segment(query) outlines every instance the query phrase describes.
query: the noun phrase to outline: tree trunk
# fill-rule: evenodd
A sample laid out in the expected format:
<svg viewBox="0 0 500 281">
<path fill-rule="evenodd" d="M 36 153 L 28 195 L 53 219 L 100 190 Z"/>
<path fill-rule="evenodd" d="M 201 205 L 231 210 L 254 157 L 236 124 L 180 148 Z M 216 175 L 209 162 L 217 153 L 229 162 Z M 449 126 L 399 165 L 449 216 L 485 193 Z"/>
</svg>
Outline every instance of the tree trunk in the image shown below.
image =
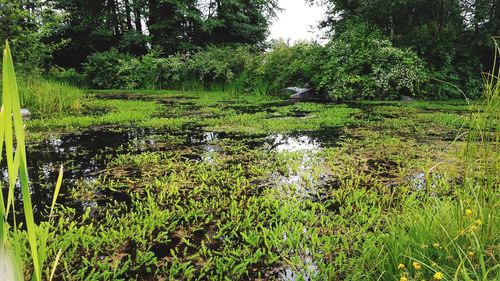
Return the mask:
<svg viewBox="0 0 500 281">
<path fill-rule="evenodd" d="M 109 22 L 111 25 L 114 31 L 115 35 L 119 35 L 120 33 L 119 25 L 117 21 L 117 13 L 116 4 L 115 0 L 108 0 L 108 12 Z"/>
<path fill-rule="evenodd" d="M 139 0 L 133 0 L 134 19 L 135 27 L 136 31 L 141 33 L 141 34 L 143 33 L 142 26 L 142 21 L 141 4 Z"/>
<path fill-rule="evenodd" d="M 131 11 L 130 4 L 129 0 L 124 0 L 125 11 L 126 15 L 126 20 L 127 30 L 132 30 L 132 24 Z"/>
<path fill-rule="evenodd" d="M 390 15 L 389 19 L 390 23 L 390 39 L 393 44 L 394 42 L 394 19 L 393 15 L 394 11 L 394 5 L 393 1 L 391 1 L 390 8 Z"/>
</svg>

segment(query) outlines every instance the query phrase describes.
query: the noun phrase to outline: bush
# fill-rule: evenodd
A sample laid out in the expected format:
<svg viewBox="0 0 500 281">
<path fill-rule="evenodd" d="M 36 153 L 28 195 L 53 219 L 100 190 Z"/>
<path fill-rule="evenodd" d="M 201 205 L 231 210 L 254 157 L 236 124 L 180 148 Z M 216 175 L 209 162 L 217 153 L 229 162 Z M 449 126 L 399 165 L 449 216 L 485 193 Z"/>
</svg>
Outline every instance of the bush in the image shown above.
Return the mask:
<svg viewBox="0 0 500 281">
<path fill-rule="evenodd" d="M 50 79 L 66 84 L 81 88 L 83 88 L 87 86 L 86 80 L 84 75 L 76 71 L 74 68 L 66 69 L 59 67 L 56 66 L 51 68 L 48 73 Z"/>
<path fill-rule="evenodd" d="M 319 90 L 327 92 L 332 98 L 345 100 L 360 99 L 398 99 L 405 95 L 416 97 L 424 94 L 421 90 L 421 85 L 427 80 L 428 74 L 423 61 L 412 51 L 408 49 L 400 49 L 396 48 L 378 32 L 371 29 L 365 25 L 353 25 L 351 28 L 340 34 L 325 47 L 324 58 L 325 62 L 314 78 L 314 84 Z"/>
<path fill-rule="evenodd" d="M 211 87 L 215 86 L 223 89 L 225 85 L 231 84 L 236 78 L 242 74 L 246 66 L 252 55 L 248 48 L 242 47 L 235 48 L 227 47 L 212 47 L 204 51 L 195 53 L 188 61 L 188 70 L 189 76 L 198 80 L 206 87 Z"/>
<path fill-rule="evenodd" d="M 114 88 L 117 89 L 128 88 L 125 84 L 130 83 L 131 77 L 125 77 L 124 74 L 129 75 L 126 70 L 128 69 L 126 64 L 135 63 L 130 61 L 136 60 L 132 56 L 118 52 L 115 48 L 106 52 L 95 53 L 89 56 L 86 63 L 83 66 L 83 72 L 90 86 L 103 89 L 110 89 Z"/>
<path fill-rule="evenodd" d="M 310 83 L 312 79 L 316 74 L 320 64 L 323 47 L 317 44 L 311 44 L 304 43 L 293 46 L 289 46 L 285 44 L 278 44 L 270 51 L 256 57 L 249 65 L 245 73 L 246 83 L 254 90 L 262 88 L 262 84 L 267 85 L 267 92 L 271 93 L 275 93 L 286 87 L 295 86 L 303 86 Z"/>
<path fill-rule="evenodd" d="M 157 60 L 160 84 L 159 87 L 165 89 L 202 90 L 226 90 L 234 83 L 236 78 L 239 77 L 244 70 L 248 60 L 251 56 L 250 50 L 245 47 L 239 47 L 235 48 L 227 47 L 211 47 L 206 50 L 189 55 L 179 54 Z"/>
<path fill-rule="evenodd" d="M 249 49 L 242 47 L 236 48 L 222 47 L 216 48 L 214 47 L 191 55 L 178 54 L 165 58 L 160 58 L 159 53 L 154 51 L 144 56 L 136 58 L 129 55 L 120 53 L 115 50 L 94 54 L 89 57 L 87 62 L 84 66 L 84 73 L 92 87 L 108 89 L 114 88 L 119 89 L 182 89 L 196 90 L 217 88 L 222 90 L 244 71 L 247 60 L 251 57 Z"/>
</svg>

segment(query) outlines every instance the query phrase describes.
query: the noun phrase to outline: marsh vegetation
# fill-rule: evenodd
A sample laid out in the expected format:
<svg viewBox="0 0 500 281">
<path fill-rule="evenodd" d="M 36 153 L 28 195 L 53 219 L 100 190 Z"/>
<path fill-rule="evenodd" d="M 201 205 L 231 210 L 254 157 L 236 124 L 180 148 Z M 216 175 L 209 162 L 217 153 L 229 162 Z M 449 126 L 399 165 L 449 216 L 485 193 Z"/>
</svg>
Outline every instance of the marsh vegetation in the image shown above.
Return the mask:
<svg viewBox="0 0 500 281">
<path fill-rule="evenodd" d="M 13 54 L 7 41 L 1 70 L 0 161 L 0 280 L 397 280 L 401 281 L 476 280 L 500 280 L 500 92 L 499 45 L 491 38 L 500 32 L 498 1 L 378 1 L 306 0 L 312 5 L 321 2 L 327 11 L 321 25 L 329 31 L 324 42 L 265 41 L 269 27 L 279 11 L 279 1 L 116 0 L 102 1 L 61 0 L 39 1 L 0 0 L 0 40 L 12 40 Z M 291 99 L 286 89 L 303 89 L 312 96 Z"/>
<path fill-rule="evenodd" d="M 28 159 L 35 216 L 41 225 L 51 224 L 47 252 L 50 261 L 62 249 L 61 260 L 55 274 L 56 279 L 80 280 L 157 279 L 240 279 L 313 280 L 398 278 L 405 276 L 439 280 L 456 278 L 491 279 L 498 275 L 498 197 L 496 191 L 498 180 L 498 132 L 497 97 L 492 98 L 488 110 L 479 102 L 468 105 L 464 102 L 364 102 L 347 104 L 293 103 L 278 98 L 209 92 L 141 91 L 119 92 L 91 92 L 85 105 L 76 111 L 28 122 Z M 46 216 L 60 163 L 66 171 L 53 223 Z M 467 162 L 464 156 L 466 147 L 476 147 Z M 481 121 L 492 120 L 484 131 L 477 131 Z M 493 139 L 477 139 L 469 130 L 483 136 L 493 134 Z M 16 239 L 25 239 L 21 231 Z"/>
</svg>

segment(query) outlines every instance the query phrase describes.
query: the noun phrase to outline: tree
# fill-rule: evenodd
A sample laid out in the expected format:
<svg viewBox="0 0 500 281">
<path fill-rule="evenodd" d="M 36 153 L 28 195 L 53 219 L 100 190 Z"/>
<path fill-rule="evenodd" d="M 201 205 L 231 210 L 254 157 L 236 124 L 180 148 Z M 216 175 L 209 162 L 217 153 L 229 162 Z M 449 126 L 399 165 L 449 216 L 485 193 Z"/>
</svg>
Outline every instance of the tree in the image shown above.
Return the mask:
<svg viewBox="0 0 500 281">
<path fill-rule="evenodd" d="M 434 77 L 443 80 L 455 83 L 465 88 L 475 87 L 480 79 L 481 61 L 488 71 L 488 65 L 492 60 L 492 42 L 491 37 L 499 34 L 499 20 L 498 0 L 373 0 L 310 0 L 309 2 L 320 3 L 327 6 L 328 11 L 327 16 L 322 25 L 330 28 L 332 36 L 340 32 L 353 21 L 363 22 L 375 26 L 391 39 L 395 47 L 411 47 L 421 56 L 425 59 L 434 71 Z"/>
<path fill-rule="evenodd" d="M 52 35 L 57 29 L 65 15 L 55 11 L 48 1 L 36 0 L 25 1 L 17 0 L 0 0 L 0 45 L 3 45 L 6 40 L 10 41 L 12 46 L 14 58 L 20 68 L 21 71 L 33 70 L 47 64 L 53 53 L 57 49 L 66 42 L 60 40 L 46 41 L 44 39 Z"/>
<path fill-rule="evenodd" d="M 265 0 L 210 0 L 208 4 L 208 13 L 206 14 L 205 29 L 207 32 L 207 37 L 204 41 L 214 44 L 238 43 L 243 44 L 255 44 L 262 43 L 267 37 L 270 23 L 276 12 L 279 8 L 276 0 L 269 1 Z"/>
<path fill-rule="evenodd" d="M 197 6 L 197 0 L 148 0 L 148 6 L 149 10 L 147 22 L 147 27 L 150 33 L 152 46 L 160 47 L 166 54 L 172 54 L 181 51 L 188 51 L 195 48 L 197 41 L 197 36 L 202 24 L 201 13 Z"/>
</svg>

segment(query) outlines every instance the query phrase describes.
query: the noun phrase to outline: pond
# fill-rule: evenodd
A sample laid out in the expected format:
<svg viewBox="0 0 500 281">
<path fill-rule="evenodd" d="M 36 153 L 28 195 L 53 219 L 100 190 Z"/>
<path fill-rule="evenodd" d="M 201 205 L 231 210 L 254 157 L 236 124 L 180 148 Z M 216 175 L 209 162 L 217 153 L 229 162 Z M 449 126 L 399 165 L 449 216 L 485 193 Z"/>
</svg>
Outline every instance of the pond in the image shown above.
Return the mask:
<svg viewBox="0 0 500 281">
<path fill-rule="evenodd" d="M 28 144 L 28 163 L 36 221 L 46 221 L 59 166 L 64 164 L 64 179 L 56 213 L 59 222 L 51 247 L 63 248 L 65 269 L 59 268 L 55 278 L 85 278 L 101 280 L 134 279 L 142 280 L 193 279 L 220 279 L 225 276 L 248 280 L 281 280 L 342 279 L 351 268 L 350 259 L 359 254 L 365 235 L 377 225 L 379 213 L 370 207 L 392 201 L 395 188 L 411 189 L 413 176 L 420 175 L 419 165 L 435 154 L 457 128 L 450 116 L 428 108 L 429 104 L 409 103 L 398 107 L 394 104 L 338 104 L 292 103 L 271 97 L 258 97 L 208 93 L 162 93 L 147 94 L 135 93 L 98 93 L 82 112 L 56 118 L 30 121 L 27 126 L 36 136 Z M 5 187 L 6 171 L 4 167 L 1 174 Z M 464 113 L 456 111 L 453 116 L 460 119 Z M 21 210 L 21 202 L 17 199 L 16 210 Z M 424 179 L 419 178 L 418 193 Z M 443 123 L 431 122 L 440 117 Z M 22 212 L 16 218 L 22 222 Z"/>
</svg>

